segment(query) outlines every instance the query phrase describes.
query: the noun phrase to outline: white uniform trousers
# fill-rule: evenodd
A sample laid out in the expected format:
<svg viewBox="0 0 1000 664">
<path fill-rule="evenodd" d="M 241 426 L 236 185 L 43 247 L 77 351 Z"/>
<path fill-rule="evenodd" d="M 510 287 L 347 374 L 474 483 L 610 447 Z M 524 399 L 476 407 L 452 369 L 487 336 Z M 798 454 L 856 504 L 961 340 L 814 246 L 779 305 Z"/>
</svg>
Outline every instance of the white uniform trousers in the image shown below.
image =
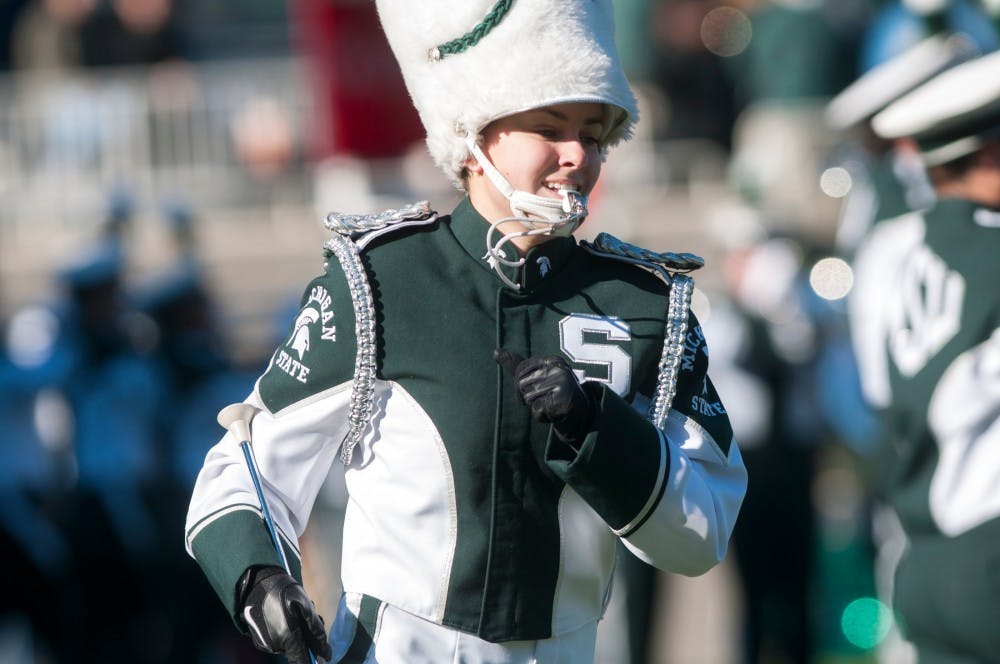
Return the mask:
<svg viewBox="0 0 1000 664">
<path fill-rule="evenodd" d="M 542 640 L 493 643 L 464 632 L 429 621 L 372 598 L 354 593 L 344 593 L 341 599 L 330 637 L 333 654 L 332 662 L 340 664 L 582 664 L 594 661 L 597 621 L 584 625 L 571 632 Z"/>
</svg>

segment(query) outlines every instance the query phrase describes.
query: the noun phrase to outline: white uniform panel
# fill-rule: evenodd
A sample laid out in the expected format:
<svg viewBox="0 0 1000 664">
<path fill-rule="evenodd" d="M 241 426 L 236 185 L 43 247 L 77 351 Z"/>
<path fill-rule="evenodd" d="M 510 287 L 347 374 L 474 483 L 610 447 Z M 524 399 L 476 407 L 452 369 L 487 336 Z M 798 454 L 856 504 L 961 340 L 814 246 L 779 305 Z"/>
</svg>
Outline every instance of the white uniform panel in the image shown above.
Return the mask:
<svg viewBox="0 0 1000 664">
<path fill-rule="evenodd" d="M 454 484 L 447 453 L 440 435 L 430 418 L 411 395 L 398 384 L 379 381 L 376 385 L 374 432 L 370 428 L 356 451 L 356 459 L 344 474 L 350 496 L 346 512 L 342 576 L 346 591 L 364 593 L 393 604 L 411 613 L 436 621 L 442 619 L 457 536 L 457 511 Z"/>
</svg>

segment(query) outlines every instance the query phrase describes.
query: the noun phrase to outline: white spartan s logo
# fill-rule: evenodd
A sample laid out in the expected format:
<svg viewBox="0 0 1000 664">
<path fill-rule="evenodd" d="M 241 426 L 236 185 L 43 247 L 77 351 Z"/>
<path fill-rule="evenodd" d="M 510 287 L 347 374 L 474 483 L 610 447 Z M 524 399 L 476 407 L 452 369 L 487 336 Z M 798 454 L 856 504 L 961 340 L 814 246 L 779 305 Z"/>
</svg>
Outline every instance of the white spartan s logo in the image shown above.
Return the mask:
<svg viewBox="0 0 1000 664">
<path fill-rule="evenodd" d="M 297 352 L 300 362 L 304 355 L 310 348 L 310 333 L 309 326 L 319 320 L 321 314 L 311 307 L 307 307 L 301 311 L 295 321 L 294 328 L 287 345 Z"/>
</svg>

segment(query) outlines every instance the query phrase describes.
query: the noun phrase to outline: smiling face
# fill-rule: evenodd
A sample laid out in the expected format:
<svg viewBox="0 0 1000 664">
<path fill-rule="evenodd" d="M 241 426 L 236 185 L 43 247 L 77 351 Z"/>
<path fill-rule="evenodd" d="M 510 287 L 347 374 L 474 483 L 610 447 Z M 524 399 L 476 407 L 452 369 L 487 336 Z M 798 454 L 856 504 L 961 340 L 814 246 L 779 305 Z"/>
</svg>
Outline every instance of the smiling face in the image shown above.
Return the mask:
<svg viewBox="0 0 1000 664">
<path fill-rule="evenodd" d="M 588 196 L 597 182 L 602 165 L 601 139 L 604 134 L 604 106 L 596 103 L 568 103 L 529 110 L 499 119 L 488 125 L 482 132 L 482 149 L 491 162 L 515 189 L 540 196 L 561 199 L 560 189 L 571 188 Z M 465 162 L 468 170 L 467 189 L 473 206 L 490 222 L 513 215 L 508 200 L 489 180 L 474 157 Z M 548 238 L 535 236 L 541 241 Z"/>
</svg>

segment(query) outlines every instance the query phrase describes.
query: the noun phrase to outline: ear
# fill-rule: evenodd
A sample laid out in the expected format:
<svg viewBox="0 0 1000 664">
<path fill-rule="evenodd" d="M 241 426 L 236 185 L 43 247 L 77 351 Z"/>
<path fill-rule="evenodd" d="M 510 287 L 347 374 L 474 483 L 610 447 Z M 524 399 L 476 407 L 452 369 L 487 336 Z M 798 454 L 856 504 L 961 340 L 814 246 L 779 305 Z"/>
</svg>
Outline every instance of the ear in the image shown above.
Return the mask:
<svg viewBox="0 0 1000 664">
<path fill-rule="evenodd" d="M 994 168 L 1000 167 L 1000 140 L 991 140 L 987 148 L 980 151 L 980 156 L 979 163 Z"/>
<path fill-rule="evenodd" d="M 473 155 L 469 154 L 463 162 L 463 166 L 468 173 L 471 174 L 483 175 L 484 171 L 478 161 Z"/>
</svg>

